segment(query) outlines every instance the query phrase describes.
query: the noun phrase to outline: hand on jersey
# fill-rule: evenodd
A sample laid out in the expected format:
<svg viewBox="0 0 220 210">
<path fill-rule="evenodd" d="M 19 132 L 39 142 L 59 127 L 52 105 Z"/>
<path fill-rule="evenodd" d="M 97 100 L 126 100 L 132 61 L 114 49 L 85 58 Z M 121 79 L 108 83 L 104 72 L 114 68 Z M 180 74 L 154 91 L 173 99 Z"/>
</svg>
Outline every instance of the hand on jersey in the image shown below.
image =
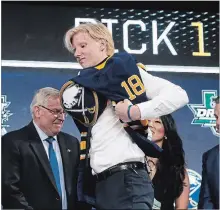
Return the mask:
<svg viewBox="0 0 220 210">
<path fill-rule="evenodd" d="M 129 122 L 133 121 L 140 120 L 141 116 L 141 114 L 138 106 L 134 105 L 133 106 L 132 103 L 127 99 L 126 99 L 123 101 L 118 102 L 116 106 L 115 105 L 115 110 L 116 114 L 119 118 L 120 119 L 124 122 Z M 128 114 L 128 109 L 129 105 L 132 105 L 130 108 L 129 112 L 130 116 L 130 120 Z"/>
</svg>

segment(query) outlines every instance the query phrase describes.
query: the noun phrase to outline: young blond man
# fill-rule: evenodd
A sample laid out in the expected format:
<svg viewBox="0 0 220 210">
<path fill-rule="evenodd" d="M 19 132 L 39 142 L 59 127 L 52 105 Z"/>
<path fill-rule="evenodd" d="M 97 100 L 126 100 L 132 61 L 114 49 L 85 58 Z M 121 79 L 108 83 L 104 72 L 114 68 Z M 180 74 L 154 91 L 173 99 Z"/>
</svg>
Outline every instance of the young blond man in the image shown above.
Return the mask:
<svg viewBox="0 0 220 210">
<path fill-rule="evenodd" d="M 89 152 L 90 162 L 92 173 L 97 179 L 95 194 L 96 201 L 95 205 L 97 209 L 151 209 L 153 204 L 154 194 L 153 187 L 144 163 L 144 153 L 140 147 L 136 144 L 125 130 L 121 121 L 128 122 L 147 119 L 163 115 L 168 114 L 184 106 L 188 101 L 188 97 L 185 91 L 181 88 L 166 80 L 151 75 L 136 64 L 135 59 L 126 52 L 114 54 L 114 44 L 111 33 L 108 30 L 102 23 L 86 23 L 78 26 L 67 31 L 64 42 L 68 51 L 72 53 L 78 62 L 83 68 L 79 76 L 73 78 L 73 81 L 88 89 L 94 90 L 107 98 L 107 104 L 102 112 L 96 120 L 95 124 L 91 128 L 90 148 Z M 66 88 L 62 94 L 63 101 L 68 101 L 67 99 L 73 97 L 75 93 L 65 94 Z M 115 107 L 109 102 L 114 100 L 117 103 Z M 64 108 L 70 107 L 72 103 L 64 104 Z"/>
</svg>

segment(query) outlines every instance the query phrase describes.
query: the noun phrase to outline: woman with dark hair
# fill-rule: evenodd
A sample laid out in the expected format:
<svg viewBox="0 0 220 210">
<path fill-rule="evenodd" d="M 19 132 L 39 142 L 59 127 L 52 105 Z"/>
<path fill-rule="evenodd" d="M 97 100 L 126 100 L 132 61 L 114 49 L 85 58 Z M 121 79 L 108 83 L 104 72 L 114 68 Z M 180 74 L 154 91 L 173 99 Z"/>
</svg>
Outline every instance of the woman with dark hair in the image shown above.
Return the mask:
<svg viewBox="0 0 220 210">
<path fill-rule="evenodd" d="M 153 209 L 157 208 L 162 209 L 170 210 L 174 209 L 187 209 L 188 205 L 190 188 L 189 179 L 185 166 L 184 152 L 181 139 L 178 135 L 174 119 L 171 115 L 166 115 L 161 117 L 148 120 L 149 124 L 148 132 L 152 134 L 152 139 L 159 147 L 163 148 L 163 152 L 162 156 L 158 159 L 149 157 L 146 157 L 147 166 L 154 186 L 154 192 L 155 200 Z"/>
</svg>

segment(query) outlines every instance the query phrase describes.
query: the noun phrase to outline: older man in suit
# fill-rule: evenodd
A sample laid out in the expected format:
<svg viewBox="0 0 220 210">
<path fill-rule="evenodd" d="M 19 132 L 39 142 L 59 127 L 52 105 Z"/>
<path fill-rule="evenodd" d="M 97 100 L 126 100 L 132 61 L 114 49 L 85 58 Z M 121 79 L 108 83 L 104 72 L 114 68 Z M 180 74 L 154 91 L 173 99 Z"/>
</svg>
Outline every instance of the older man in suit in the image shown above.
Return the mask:
<svg viewBox="0 0 220 210">
<path fill-rule="evenodd" d="M 200 209 L 219 209 L 219 145 L 218 145 L 203 154 L 203 162 L 202 181 L 201 188 L 198 207 Z M 215 106 L 214 113 L 216 120 L 216 129 L 219 133 L 220 121 L 220 109 L 219 96 L 214 100 L 216 104 Z"/>
<path fill-rule="evenodd" d="M 26 126 L 18 130 L 8 133 L 2 137 L 2 202 L 3 208 L 8 209 L 76 209 L 77 196 L 76 192 L 77 186 L 77 179 L 78 175 L 77 170 L 79 162 L 79 143 L 77 139 L 61 131 L 65 117 L 65 113 L 60 104 L 59 91 L 53 88 L 48 87 L 38 90 L 34 97 L 30 107 L 32 113 L 33 121 Z"/>
</svg>

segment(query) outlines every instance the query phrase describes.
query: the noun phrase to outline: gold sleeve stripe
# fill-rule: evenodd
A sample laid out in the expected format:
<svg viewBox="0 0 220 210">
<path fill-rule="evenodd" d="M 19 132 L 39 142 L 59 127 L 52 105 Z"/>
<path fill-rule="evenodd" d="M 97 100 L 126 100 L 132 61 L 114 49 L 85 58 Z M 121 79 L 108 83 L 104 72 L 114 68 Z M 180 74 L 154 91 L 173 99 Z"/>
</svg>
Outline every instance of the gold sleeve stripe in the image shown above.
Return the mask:
<svg viewBox="0 0 220 210">
<path fill-rule="evenodd" d="M 114 101 L 112 101 L 112 106 L 115 107 L 116 106 L 116 102 Z"/>
<path fill-rule="evenodd" d="M 144 70 L 145 71 L 147 71 L 147 69 L 145 65 L 141 63 L 137 63 L 137 66 Z M 142 125 L 143 126 L 147 126 L 148 124 L 148 120 L 140 120 L 140 121 Z"/>
<path fill-rule="evenodd" d="M 80 150 L 82 150 L 86 149 L 86 141 L 81 141 L 80 144 Z"/>
<path fill-rule="evenodd" d="M 137 63 L 137 66 L 146 71 L 147 71 L 147 69 L 145 65 L 141 63 Z"/>
<path fill-rule="evenodd" d="M 69 81 L 67 82 L 61 87 L 60 92 L 61 97 L 62 96 L 65 89 L 70 85 L 74 83 L 73 81 Z"/>
</svg>

